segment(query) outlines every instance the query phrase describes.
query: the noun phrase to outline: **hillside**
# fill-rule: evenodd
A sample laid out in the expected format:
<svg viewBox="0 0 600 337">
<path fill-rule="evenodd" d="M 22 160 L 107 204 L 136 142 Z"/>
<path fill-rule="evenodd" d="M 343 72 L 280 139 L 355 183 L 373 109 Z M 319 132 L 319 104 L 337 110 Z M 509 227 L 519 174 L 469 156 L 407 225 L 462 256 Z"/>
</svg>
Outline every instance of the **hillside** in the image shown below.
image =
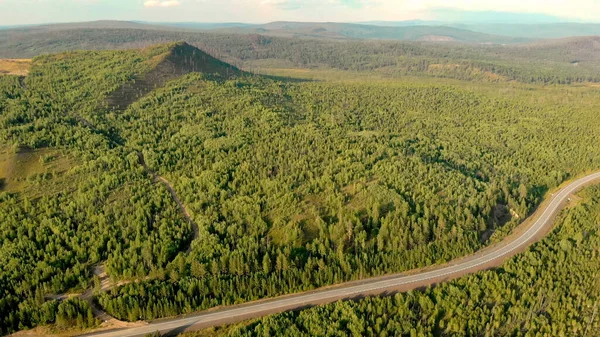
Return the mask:
<svg viewBox="0 0 600 337">
<path fill-rule="evenodd" d="M 227 327 L 180 334 L 179 337 L 257 337 L 266 335 L 287 337 L 312 336 L 533 336 L 594 336 L 600 328 L 600 323 L 596 317 L 599 295 L 597 271 L 600 266 L 600 256 L 596 253 L 600 246 L 600 234 L 597 229 L 597 220 L 600 216 L 600 188 L 591 187 L 578 194 L 581 201 L 561 213 L 554 232 L 526 252 L 507 261 L 498 269 L 485 271 L 419 291 L 401 293 L 380 297 L 369 297 L 296 311 L 273 315 Z"/>
<path fill-rule="evenodd" d="M 507 48 L 521 52 L 527 52 L 534 58 L 540 59 L 549 55 L 553 55 L 556 59 L 560 59 L 566 62 L 579 65 L 584 64 L 600 64 L 600 36 L 588 36 L 584 37 L 573 37 L 561 39 L 539 41 L 531 44 L 511 46 Z"/>
<path fill-rule="evenodd" d="M 123 261 L 152 269 L 170 262 L 180 252 L 187 248 L 193 235 L 192 225 L 185 218 L 168 188 L 154 181 L 138 160 L 137 152 L 122 144 L 126 141 L 119 136 L 119 129 L 128 123 L 122 120 L 115 124 L 114 110 L 104 107 L 125 86 L 138 93 L 154 89 L 187 73 L 195 72 L 195 76 L 222 81 L 239 71 L 184 43 L 151 46 L 142 50 L 110 51 L 81 51 L 35 57 L 27 78 L 0 75 L 0 243 L 0 335 L 29 327 L 50 324 L 57 330 L 90 327 L 99 324 L 88 302 L 75 298 L 62 301 L 59 294 L 76 293 L 91 287 L 94 265 L 106 263 L 109 268 L 123 268 Z M 143 244 L 147 259 L 144 263 L 136 262 Z M 139 86 L 135 79 L 152 87 Z"/>
<path fill-rule="evenodd" d="M 240 70 L 207 54 L 199 49 L 184 42 L 179 42 L 169 46 L 165 52 L 152 58 L 152 69 L 148 72 L 137 75 L 108 96 L 107 101 L 108 107 L 120 110 L 124 110 L 131 104 L 152 91 L 163 86 L 168 82 L 191 72 L 197 72 L 209 75 L 217 74 L 225 78 L 243 74 Z"/>
</svg>

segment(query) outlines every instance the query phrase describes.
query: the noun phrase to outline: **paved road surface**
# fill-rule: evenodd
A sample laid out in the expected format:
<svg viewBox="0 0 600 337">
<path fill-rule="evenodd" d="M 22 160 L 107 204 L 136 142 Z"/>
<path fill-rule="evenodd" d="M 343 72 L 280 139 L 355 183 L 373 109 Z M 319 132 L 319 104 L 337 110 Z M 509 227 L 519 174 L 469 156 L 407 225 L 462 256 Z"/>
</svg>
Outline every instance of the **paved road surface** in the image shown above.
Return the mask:
<svg viewBox="0 0 600 337">
<path fill-rule="evenodd" d="M 185 316 L 157 321 L 140 327 L 102 332 L 89 335 L 105 337 L 126 337 L 141 336 L 158 331 L 164 333 L 175 334 L 189 328 L 201 328 L 236 322 L 247 319 L 304 307 L 332 302 L 342 299 L 353 298 L 366 295 L 398 291 L 405 291 L 459 277 L 466 274 L 486 269 L 503 261 L 507 258 L 516 254 L 541 237 L 552 225 L 553 218 L 569 198 L 571 194 L 582 187 L 600 179 L 600 172 L 582 178 L 573 182 L 554 195 L 549 203 L 544 203 L 534 216 L 538 219 L 526 230 L 519 235 L 511 236 L 501 243 L 495 246 L 468 257 L 458 259 L 447 264 L 409 275 L 405 274 L 369 279 L 358 282 L 352 282 L 345 285 L 294 295 L 284 296 L 268 300 L 253 302 L 244 305 L 228 307 L 213 311 L 207 311 Z"/>
</svg>

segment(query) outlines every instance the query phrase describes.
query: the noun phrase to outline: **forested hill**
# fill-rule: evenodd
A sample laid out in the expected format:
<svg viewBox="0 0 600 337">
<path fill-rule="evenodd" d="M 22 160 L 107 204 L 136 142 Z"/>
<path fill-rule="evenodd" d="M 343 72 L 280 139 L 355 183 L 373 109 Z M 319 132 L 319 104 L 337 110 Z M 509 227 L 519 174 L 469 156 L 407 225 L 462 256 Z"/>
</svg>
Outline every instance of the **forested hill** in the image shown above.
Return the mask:
<svg viewBox="0 0 600 337">
<path fill-rule="evenodd" d="M 155 89 L 161 87 L 169 81 L 192 72 L 200 72 L 208 75 L 215 74 L 227 78 L 234 76 L 241 75 L 241 71 L 235 67 L 213 57 L 195 47 L 190 45 L 185 42 L 178 42 L 178 43 L 167 45 L 164 52 L 151 59 L 152 67 L 150 71 L 137 75 L 107 97 L 108 107 L 123 110 L 138 99 Z M 149 50 L 155 50 L 160 47 L 156 47 Z"/>
<path fill-rule="evenodd" d="M 184 333 L 179 337 L 231 337 L 276 336 L 288 337 L 313 336 L 433 336 L 437 337 L 456 336 L 464 337 L 471 336 L 559 336 L 588 337 L 597 336 L 600 326 L 597 314 L 600 292 L 598 281 L 600 238 L 597 222 L 600 215 L 600 189 L 595 187 L 579 193 L 583 200 L 561 213 L 554 231 L 548 238 L 536 244 L 526 252 L 507 261 L 501 268 L 482 272 L 426 289 L 387 297 L 369 297 L 355 301 L 340 302 L 297 312 L 291 312 L 269 316 L 223 329 Z"/>
<path fill-rule="evenodd" d="M 589 85 L 571 86 L 501 85 L 436 80 L 360 82 L 284 82 L 240 72 L 184 43 L 171 43 L 142 49 L 74 52 L 37 56 L 27 77 L 0 76 L 0 334 L 42 325 L 84 328 L 98 324 L 87 302 L 76 300 L 57 301 L 60 294 L 88 292 L 100 283 L 93 271 L 99 264 L 120 286 L 93 294 L 97 304 L 114 317 L 125 320 L 152 319 L 294 292 L 361 278 L 417 268 L 463 256 L 504 237 L 552 189 L 569 178 L 600 167 L 598 113 L 598 89 Z M 364 66 L 369 62 L 388 57 L 414 62 L 436 51 L 419 44 L 332 44 L 260 37 L 202 35 L 218 46 L 230 48 L 241 58 L 279 55 L 302 64 L 327 60 L 340 69 Z M 166 179 L 198 228 L 198 238 L 167 187 L 155 181 L 155 173 Z M 111 97 L 146 80 L 148 85 L 135 88 L 124 103 L 111 104 Z M 79 44 L 90 32 L 74 30 L 55 36 L 65 44 L 65 34 L 81 34 Z M 321 53 L 311 56 L 311 46 L 323 46 Z M 169 75 L 152 82 L 153 72 Z M 116 35 L 94 36 L 105 41 Z M 338 59 L 345 47 L 351 52 Z M 254 49 L 238 42 L 254 43 Z M 453 55 L 468 53 L 459 49 Z"/>
<path fill-rule="evenodd" d="M 59 294 L 78 293 L 93 287 L 92 266 L 106 263 L 111 277 L 115 275 L 113 269 L 127 271 L 121 276 L 132 277 L 131 270 L 161 270 L 188 246 L 193 232 L 190 224 L 181 214 L 177 203 L 163 185 L 154 183 L 149 172 L 140 164 L 136 150 L 120 134 L 127 122 L 121 119 L 115 120 L 115 107 L 125 108 L 151 91 L 190 72 L 199 77 L 220 81 L 242 74 L 239 70 L 185 43 L 171 43 L 138 50 L 116 51 L 81 51 L 35 57 L 28 77 L 0 76 L 0 233 L 0 335 L 33 326 L 50 324 L 59 329 L 76 327 L 83 328 L 98 324 L 88 303 L 77 298 L 61 301 Z M 121 97 L 127 104 L 111 105 L 115 97 Z"/>
</svg>

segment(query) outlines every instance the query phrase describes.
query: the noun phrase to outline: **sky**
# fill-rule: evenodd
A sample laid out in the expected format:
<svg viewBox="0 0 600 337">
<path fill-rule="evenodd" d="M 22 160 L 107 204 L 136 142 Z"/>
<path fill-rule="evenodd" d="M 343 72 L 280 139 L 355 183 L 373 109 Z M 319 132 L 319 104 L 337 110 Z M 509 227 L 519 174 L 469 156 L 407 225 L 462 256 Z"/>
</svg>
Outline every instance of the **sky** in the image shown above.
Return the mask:
<svg viewBox="0 0 600 337">
<path fill-rule="evenodd" d="M 442 14 L 449 10 L 456 14 L 462 11 L 490 11 L 524 13 L 536 13 L 560 17 L 567 21 L 587 21 L 600 22 L 600 0 L 358 0 L 0 0 L 0 26 L 43 23 L 72 22 L 99 20 L 132 20 L 162 22 L 231 22 L 264 23 L 274 21 L 325 21 L 342 22 L 424 20 L 443 20 L 447 18 Z M 458 18 L 454 14 L 453 21 Z"/>
</svg>

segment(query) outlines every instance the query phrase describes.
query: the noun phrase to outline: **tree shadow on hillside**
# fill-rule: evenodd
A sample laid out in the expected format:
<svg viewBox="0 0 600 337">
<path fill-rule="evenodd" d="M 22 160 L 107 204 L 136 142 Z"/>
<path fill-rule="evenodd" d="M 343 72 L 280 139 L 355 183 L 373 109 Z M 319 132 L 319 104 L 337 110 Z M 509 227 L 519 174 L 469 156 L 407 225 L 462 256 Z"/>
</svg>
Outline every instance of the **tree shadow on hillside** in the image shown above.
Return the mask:
<svg viewBox="0 0 600 337">
<path fill-rule="evenodd" d="M 276 81 L 287 83 L 299 83 L 314 82 L 318 82 L 317 80 L 304 78 L 296 78 L 284 76 L 268 75 L 253 75 L 256 76 L 261 76 L 261 77 Z"/>
</svg>

